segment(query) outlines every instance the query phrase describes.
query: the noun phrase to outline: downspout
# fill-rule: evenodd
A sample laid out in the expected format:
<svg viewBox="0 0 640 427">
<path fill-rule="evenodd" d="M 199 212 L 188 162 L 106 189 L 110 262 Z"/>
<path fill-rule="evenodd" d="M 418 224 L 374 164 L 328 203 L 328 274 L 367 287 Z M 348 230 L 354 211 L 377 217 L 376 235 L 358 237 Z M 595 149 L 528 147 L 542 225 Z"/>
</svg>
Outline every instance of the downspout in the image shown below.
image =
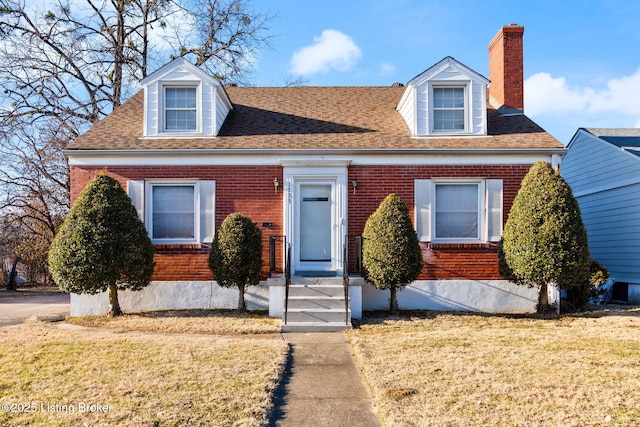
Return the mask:
<svg viewBox="0 0 640 427">
<path fill-rule="evenodd" d="M 560 170 L 560 167 L 562 155 L 557 154 L 553 154 L 551 164 L 553 169 L 557 172 L 561 171 Z"/>
</svg>

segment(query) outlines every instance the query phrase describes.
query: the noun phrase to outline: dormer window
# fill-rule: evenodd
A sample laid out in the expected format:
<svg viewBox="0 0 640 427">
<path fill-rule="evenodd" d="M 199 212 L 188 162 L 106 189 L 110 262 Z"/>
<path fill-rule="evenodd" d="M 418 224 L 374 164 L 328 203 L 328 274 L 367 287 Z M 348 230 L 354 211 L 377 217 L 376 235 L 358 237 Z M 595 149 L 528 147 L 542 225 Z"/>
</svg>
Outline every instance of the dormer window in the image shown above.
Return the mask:
<svg viewBox="0 0 640 427">
<path fill-rule="evenodd" d="M 444 131 L 465 131 L 465 91 L 464 87 L 433 87 L 433 130 L 437 132 Z"/>
<path fill-rule="evenodd" d="M 180 56 L 148 76 L 141 83 L 144 89 L 144 137 L 190 138 L 197 137 L 216 137 L 229 113 L 233 107 L 223 87 L 218 80 L 203 71 Z"/>
<path fill-rule="evenodd" d="M 486 92 L 489 82 L 486 78 L 457 61 L 451 57 L 446 57 L 407 83 L 404 93 L 397 107 L 399 113 L 405 121 L 413 136 L 418 137 L 434 137 L 441 138 L 450 136 L 457 138 L 463 136 L 482 136 L 487 135 L 487 123 Z"/>
<path fill-rule="evenodd" d="M 165 96 L 165 131 L 197 131 L 197 92 L 195 86 L 178 87 L 168 86 L 164 86 Z"/>
</svg>

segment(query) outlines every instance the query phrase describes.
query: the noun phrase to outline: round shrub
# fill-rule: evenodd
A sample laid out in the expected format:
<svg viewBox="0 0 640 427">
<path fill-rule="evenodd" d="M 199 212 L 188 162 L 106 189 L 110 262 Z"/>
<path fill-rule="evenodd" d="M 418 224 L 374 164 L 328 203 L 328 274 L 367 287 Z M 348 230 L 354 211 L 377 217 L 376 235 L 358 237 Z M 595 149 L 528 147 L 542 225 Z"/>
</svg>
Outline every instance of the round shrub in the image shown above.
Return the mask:
<svg viewBox="0 0 640 427">
<path fill-rule="evenodd" d="M 245 286 L 258 285 L 262 274 L 262 233 L 258 226 L 247 217 L 239 213 L 233 213 L 226 217 L 216 232 L 209 256 L 209 266 L 218 284 L 224 287 L 238 286 L 239 294 L 238 310 L 246 310 L 246 304 L 244 298 Z"/>
</svg>

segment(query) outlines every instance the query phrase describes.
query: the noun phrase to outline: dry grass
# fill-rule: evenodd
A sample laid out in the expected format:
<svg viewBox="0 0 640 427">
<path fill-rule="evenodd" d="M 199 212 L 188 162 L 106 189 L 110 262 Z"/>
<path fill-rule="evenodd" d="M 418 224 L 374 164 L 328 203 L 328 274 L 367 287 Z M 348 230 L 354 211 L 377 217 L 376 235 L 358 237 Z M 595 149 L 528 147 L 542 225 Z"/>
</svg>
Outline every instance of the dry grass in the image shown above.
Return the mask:
<svg viewBox="0 0 640 427">
<path fill-rule="evenodd" d="M 434 314 L 420 317 L 398 318 L 394 320 L 368 319 L 357 329 L 348 333 L 359 364 L 371 389 L 379 419 L 390 426 L 640 426 L 640 309 L 590 313 L 576 318 L 568 316 L 550 320 L 511 316 L 490 316 L 467 314 Z"/>
<path fill-rule="evenodd" d="M 150 332 L 231 335 L 280 333 L 280 319 L 269 318 L 264 312 L 248 312 L 242 313 L 235 310 L 175 310 L 173 311 L 150 312 L 137 314 L 132 314 L 111 318 L 100 316 L 68 317 L 67 322 L 82 326 L 102 328 L 119 331 L 133 331 Z"/>
<path fill-rule="evenodd" d="M 271 395 L 277 384 L 286 356 L 287 346 L 282 340 L 275 338 L 227 338 L 202 335 L 191 336 L 138 333 L 118 333 L 103 330 L 74 332 L 40 324 L 25 324 L 0 329 L 0 403 L 14 403 L 13 407 L 4 406 L 0 412 L 0 425 L 110 426 L 221 425 L 253 426 L 262 424 L 271 405 Z M 108 412 L 81 412 L 82 405 L 108 405 Z M 7 412 L 7 410 L 33 410 L 29 413 Z"/>
</svg>

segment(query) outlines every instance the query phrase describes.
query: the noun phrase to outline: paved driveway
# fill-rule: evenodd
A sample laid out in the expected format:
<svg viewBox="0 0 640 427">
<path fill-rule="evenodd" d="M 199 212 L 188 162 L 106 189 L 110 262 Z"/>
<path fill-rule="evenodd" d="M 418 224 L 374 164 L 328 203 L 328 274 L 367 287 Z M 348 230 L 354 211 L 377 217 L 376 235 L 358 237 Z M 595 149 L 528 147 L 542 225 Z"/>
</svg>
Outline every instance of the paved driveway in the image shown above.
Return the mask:
<svg viewBox="0 0 640 427">
<path fill-rule="evenodd" d="M 0 299 L 0 327 L 22 323 L 27 319 L 34 316 L 45 319 L 58 318 L 69 315 L 70 305 L 69 303 L 70 299 L 68 294 L 53 294 L 55 295 L 7 298 Z"/>
</svg>

